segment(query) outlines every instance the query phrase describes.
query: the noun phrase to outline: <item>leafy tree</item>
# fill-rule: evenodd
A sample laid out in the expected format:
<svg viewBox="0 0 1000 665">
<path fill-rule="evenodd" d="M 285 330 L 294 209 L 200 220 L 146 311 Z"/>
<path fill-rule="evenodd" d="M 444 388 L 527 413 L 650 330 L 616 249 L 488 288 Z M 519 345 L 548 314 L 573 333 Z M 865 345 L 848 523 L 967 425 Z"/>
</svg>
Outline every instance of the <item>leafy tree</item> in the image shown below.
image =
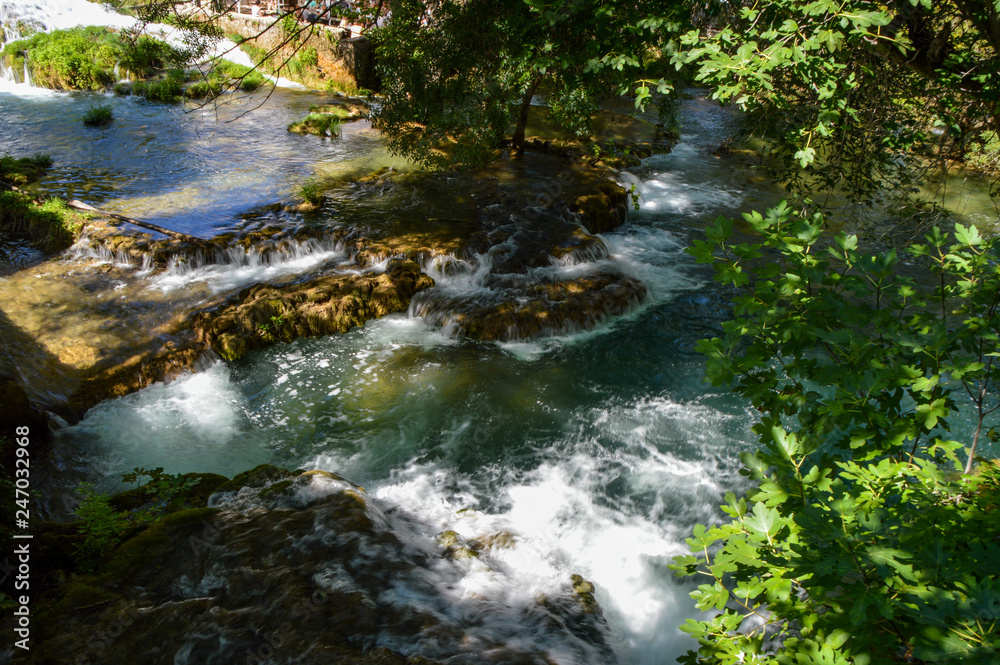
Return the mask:
<svg viewBox="0 0 1000 665">
<path fill-rule="evenodd" d="M 718 1 L 696 16 L 703 27 L 684 36 L 685 51 L 674 54 L 675 64 L 692 63 L 700 80 L 715 87 L 715 97 L 746 106 L 767 120 L 777 140 L 776 149 L 790 167 L 781 172 L 797 192 L 844 191 L 852 202 L 869 197 L 887 184 L 894 188 L 906 182 L 911 165 L 900 162 L 918 149 L 930 149 L 932 126 L 945 130 L 938 147 L 943 155 L 962 157 L 970 142 L 985 131 L 1000 130 L 1000 4 L 978 0 L 888 0 L 771 0 L 767 2 Z"/>
<path fill-rule="evenodd" d="M 757 484 L 745 499 L 729 494 L 723 509 L 731 521 L 715 527 L 698 526 L 688 541 L 692 554 L 676 558 L 673 568 L 683 575 L 700 575 L 707 580 L 693 594 L 699 608 L 718 612 L 711 620 L 690 620 L 682 629 L 697 638 L 701 648 L 681 660 L 690 663 L 845 663 L 938 662 L 995 663 L 1000 647 L 1000 582 L 995 574 L 1000 557 L 1000 465 L 984 464 L 979 475 L 970 475 L 980 437 L 996 435 L 990 425 L 1000 404 L 997 391 L 1000 319 L 1000 266 L 996 262 L 996 242 L 983 239 L 974 227 L 956 226 L 952 239 L 937 231 L 907 250 L 924 281 L 908 277 L 894 250 L 870 256 L 859 251 L 856 236 L 841 234 L 825 244 L 821 215 L 803 216 L 784 203 L 764 214 L 744 215 L 761 242 L 731 243 L 732 220 L 719 220 L 690 251 L 699 261 L 714 263 L 718 280 L 736 289 L 735 318 L 723 325 L 725 336 L 700 343 L 708 359 L 707 376 L 715 385 L 731 385 L 762 414 L 754 429 L 763 447 L 743 456 L 745 471 Z M 957 415 L 972 413 L 971 426 L 956 426 Z"/>
<path fill-rule="evenodd" d="M 599 101 L 609 95 L 631 93 L 641 106 L 654 91 L 669 92 L 669 82 L 644 78 L 651 62 L 659 57 L 673 2 L 619 0 L 597 3 L 580 0 L 399 0 L 392 4 L 392 15 L 385 27 L 375 31 L 384 98 L 373 114 L 374 123 L 388 135 L 393 150 L 430 165 L 467 165 L 487 162 L 513 126 L 511 142 L 515 150 L 522 151 L 532 96 L 543 87 L 551 92 L 556 117 L 583 136 L 591 132 L 589 121 Z"/>
</svg>

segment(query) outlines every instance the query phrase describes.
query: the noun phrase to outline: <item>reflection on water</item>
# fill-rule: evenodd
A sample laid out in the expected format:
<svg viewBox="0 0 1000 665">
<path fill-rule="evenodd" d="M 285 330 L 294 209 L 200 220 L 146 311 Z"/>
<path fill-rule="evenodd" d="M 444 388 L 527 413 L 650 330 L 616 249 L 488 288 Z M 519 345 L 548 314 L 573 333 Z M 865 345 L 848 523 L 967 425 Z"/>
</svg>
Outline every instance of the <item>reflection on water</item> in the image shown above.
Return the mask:
<svg viewBox="0 0 1000 665">
<path fill-rule="evenodd" d="M 293 196 L 315 170 L 373 170 L 385 165 L 404 166 L 387 154 L 377 133 L 364 120 L 343 125 L 343 137 L 334 140 L 288 133 L 286 125 L 307 115 L 309 107 L 329 99 L 325 94 L 277 88 L 266 101 L 263 93 L 235 98 L 217 106 L 169 105 L 93 93 L 47 93 L 23 95 L 0 91 L 0 146 L 13 155 L 50 154 L 55 163 L 51 172 L 32 188 L 39 193 L 73 198 L 180 231 L 207 237 L 233 226 L 236 216 L 252 207 Z M 107 128 L 87 128 L 81 123 L 82 114 L 94 104 L 111 104 L 115 121 Z M 324 163 L 337 164 L 335 168 L 322 167 Z"/>
</svg>

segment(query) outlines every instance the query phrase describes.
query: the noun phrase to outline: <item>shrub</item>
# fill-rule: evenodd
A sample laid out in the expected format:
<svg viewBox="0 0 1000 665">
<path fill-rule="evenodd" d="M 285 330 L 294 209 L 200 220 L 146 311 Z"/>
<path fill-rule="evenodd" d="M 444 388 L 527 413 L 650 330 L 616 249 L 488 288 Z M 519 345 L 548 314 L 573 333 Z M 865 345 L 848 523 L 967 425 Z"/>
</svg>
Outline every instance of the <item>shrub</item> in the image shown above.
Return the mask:
<svg viewBox="0 0 1000 665">
<path fill-rule="evenodd" d="M 216 81 L 210 80 L 208 81 L 198 81 L 187 86 L 184 92 L 184 96 L 191 99 L 198 99 L 217 96 L 222 93 L 222 85 Z"/>
<path fill-rule="evenodd" d="M 304 65 L 312 67 L 318 66 L 318 53 L 316 49 L 311 47 L 302 49 L 298 56 L 300 60 Z"/>
<path fill-rule="evenodd" d="M 86 125 L 90 126 L 103 127 L 109 125 L 113 119 L 113 111 L 110 105 L 105 104 L 103 105 L 96 105 L 89 108 L 82 117 L 82 122 Z"/>
<path fill-rule="evenodd" d="M 320 183 L 314 180 L 308 180 L 303 185 L 301 189 L 301 194 L 306 201 L 311 204 L 317 206 L 322 204 L 325 200 L 325 196 L 324 191 Z"/>
<path fill-rule="evenodd" d="M 184 59 L 179 51 L 161 41 L 148 37 L 140 37 L 133 48 L 128 47 L 118 34 L 106 28 L 91 26 L 41 33 L 7 44 L 2 53 L 3 62 L 16 71 L 24 69 L 26 52 L 28 66 L 36 85 L 57 89 L 97 90 L 111 86 L 116 82 L 115 69 L 117 64 L 137 77 L 147 77 L 156 70 Z"/>
<path fill-rule="evenodd" d="M 715 385 L 730 385 L 761 414 L 755 428 L 761 450 L 743 454 L 744 473 L 757 483 L 745 498 L 726 496 L 727 523 L 711 528 L 697 526 L 688 542 L 692 554 L 676 558 L 672 569 L 705 581 L 691 594 L 699 609 L 716 611 L 710 619 L 689 621 L 682 629 L 697 638 L 700 649 L 681 660 L 687 663 L 828 663 L 832 665 L 902 662 L 995 663 L 1000 647 L 1000 585 L 995 574 L 1000 555 L 1000 467 L 984 461 L 977 474 L 970 474 L 982 437 L 996 437 L 1000 346 L 1000 268 L 997 243 L 983 239 L 975 227 L 956 226 L 951 238 L 936 229 L 906 251 L 927 278 L 917 282 L 900 269 L 895 250 L 872 255 L 859 251 L 857 237 L 843 234 L 827 239 L 821 215 L 802 216 L 783 203 L 770 211 L 743 216 L 761 242 L 731 242 L 733 220 L 719 220 L 690 251 L 701 262 L 714 263 L 718 280 L 736 289 L 735 318 L 723 325 L 725 336 L 701 341 L 698 349 L 708 357 L 706 376 Z M 956 427 L 959 414 L 972 424 Z"/>
<path fill-rule="evenodd" d="M 153 102 L 172 103 L 179 101 L 183 93 L 183 88 L 181 83 L 177 78 L 170 77 L 160 79 L 151 81 L 142 81 L 134 83 L 132 87 L 132 94 L 143 97 Z"/>
<path fill-rule="evenodd" d="M 251 92 L 257 90 L 267 82 L 267 78 L 257 70 L 253 70 L 244 76 L 240 82 L 240 87 L 242 91 Z"/>
<path fill-rule="evenodd" d="M 85 572 L 91 571 L 102 561 L 120 544 L 122 536 L 126 533 L 130 525 L 127 513 L 115 511 L 111 506 L 109 495 L 97 492 L 92 484 L 84 483 L 79 488 L 83 498 L 76 511 L 76 515 L 79 519 L 78 529 L 84 539 L 75 552 L 77 568 Z"/>
<path fill-rule="evenodd" d="M 135 529 L 144 527 L 154 522 L 172 509 L 175 498 L 199 483 L 199 478 L 186 478 L 181 475 L 165 474 L 162 468 L 150 469 L 135 468 L 133 472 L 122 476 L 123 482 L 135 482 L 138 489 L 125 493 L 138 496 L 138 507 L 131 510 L 116 511 L 112 505 L 112 497 L 105 493 L 97 492 L 90 483 L 81 484 L 79 488 L 83 498 L 75 513 L 79 520 L 77 527 L 84 539 L 76 553 L 77 566 L 84 572 L 91 571 L 107 558 L 129 532 Z M 141 480 L 147 476 L 150 480 L 143 486 Z"/>
<path fill-rule="evenodd" d="M 141 78 L 148 78 L 158 71 L 167 67 L 179 64 L 183 61 L 183 56 L 177 49 L 162 41 L 144 35 L 138 38 L 132 48 L 126 49 L 121 61 L 121 66 L 136 77 Z"/>
</svg>

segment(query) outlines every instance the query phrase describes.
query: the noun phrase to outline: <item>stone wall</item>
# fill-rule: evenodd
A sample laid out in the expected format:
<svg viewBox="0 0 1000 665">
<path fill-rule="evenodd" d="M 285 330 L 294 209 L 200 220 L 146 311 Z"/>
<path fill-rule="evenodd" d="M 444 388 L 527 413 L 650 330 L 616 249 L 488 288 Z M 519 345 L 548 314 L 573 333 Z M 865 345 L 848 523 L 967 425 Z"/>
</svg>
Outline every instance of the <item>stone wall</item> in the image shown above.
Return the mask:
<svg viewBox="0 0 1000 665">
<path fill-rule="evenodd" d="M 229 13 L 220 20 L 220 26 L 225 34 L 236 34 L 251 40 L 251 44 L 268 52 L 278 48 L 276 63 L 306 49 L 316 49 L 318 65 L 303 76 L 294 76 L 283 70 L 281 75 L 314 87 L 322 87 L 332 80 L 346 88 L 364 88 L 375 91 L 378 87 L 375 72 L 374 49 L 367 37 L 348 37 L 349 31 L 316 23 L 301 34 L 301 39 L 281 46 L 288 37 L 280 21 L 272 17 L 255 17 Z M 306 24 L 298 23 L 299 27 L 306 27 Z"/>
</svg>

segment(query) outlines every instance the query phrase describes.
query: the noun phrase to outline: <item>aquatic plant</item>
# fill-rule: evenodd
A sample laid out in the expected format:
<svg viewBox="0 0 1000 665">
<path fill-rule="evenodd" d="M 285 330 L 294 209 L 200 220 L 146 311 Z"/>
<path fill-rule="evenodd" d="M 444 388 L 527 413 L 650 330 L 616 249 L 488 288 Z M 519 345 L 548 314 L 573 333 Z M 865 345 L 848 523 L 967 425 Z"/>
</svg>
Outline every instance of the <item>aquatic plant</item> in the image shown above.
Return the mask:
<svg viewBox="0 0 1000 665">
<path fill-rule="evenodd" d="M 99 127 L 103 127 L 109 125 L 113 119 L 113 114 L 112 107 L 107 104 L 91 106 L 82 117 L 82 121 L 85 125 Z"/>
<path fill-rule="evenodd" d="M 339 136 L 341 120 L 336 114 L 330 113 L 311 113 L 302 120 L 288 124 L 288 131 L 301 134 L 311 134 L 319 136 Z"/>
<path fill-rule="evenodd" d="M 321 205 L 325 200 L 325 195 L 321 184 L 314 180 L 307 180 L 302 186 L 300 192 L 303 198 L 309 203 L 313 205 Z"/>
</svg>

